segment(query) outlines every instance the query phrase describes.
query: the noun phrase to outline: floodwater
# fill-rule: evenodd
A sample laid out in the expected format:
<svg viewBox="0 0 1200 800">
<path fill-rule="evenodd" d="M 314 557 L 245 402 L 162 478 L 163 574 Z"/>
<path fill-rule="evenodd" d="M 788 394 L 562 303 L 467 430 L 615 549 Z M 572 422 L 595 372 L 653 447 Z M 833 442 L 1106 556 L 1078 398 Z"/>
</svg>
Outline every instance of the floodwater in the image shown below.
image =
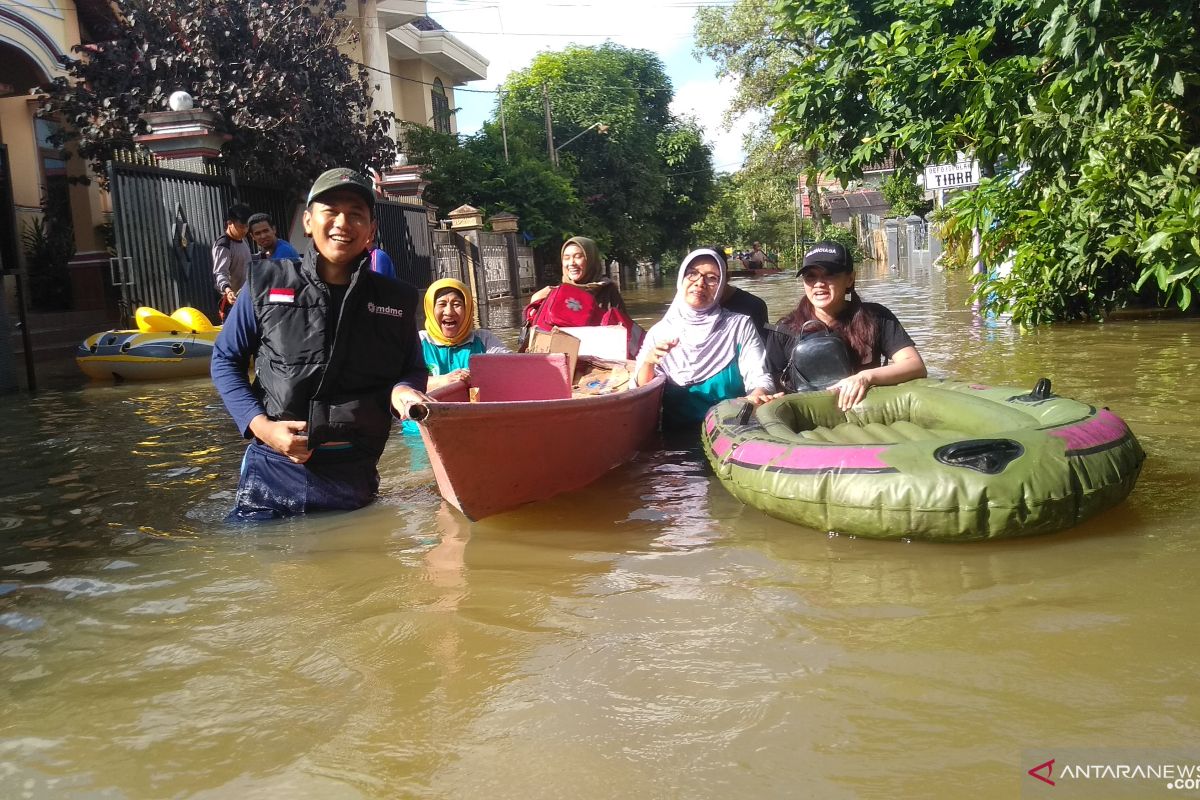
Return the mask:
<svg viewBox="0 0 1200 800">
<path fill-rule="evenodd" d="M 1127 420 L 1149 455 L 1139 484 L 1125 504 L 1069 532 L 1028 540 L 952 545 L 868 541 L 795 527 L 741 506 L 713 479 L 697 447 L 661 442 L 588 489 L 472 525 L 441 503 L 422 451 L 397 434 L 383 458 L 383 497 L 365 510 L 246 529 L 225 527 L 242 448 L 209 384 L 96 386 L 0 399 L 5 428 L 0 456 L 0 798 L 121 798 L 1007 798 L 1045 788 L 1026 771 L 1068 749 L 1100 754 L 1122 747 L 1163 754 L 1200 743 L 1200 537 L 1200 431 L 1200 320 L 1147 320 L 1021 332 L 973 315 L 962 276 L 866 270 L 859 275 L 862 294 L 897 311 L 935 375 L 1027 387 L 1046 375 L 1060 394 L 1108 406 Z M 765 298 L 776 318 L 797 299 L 794 278 L 737 281 Z M 627 290 L 638 318 L 651 323 L 666 305 L 668 289 Z M 1196 796 L 1151 782 L 1126 797 Z"/>
</svg>

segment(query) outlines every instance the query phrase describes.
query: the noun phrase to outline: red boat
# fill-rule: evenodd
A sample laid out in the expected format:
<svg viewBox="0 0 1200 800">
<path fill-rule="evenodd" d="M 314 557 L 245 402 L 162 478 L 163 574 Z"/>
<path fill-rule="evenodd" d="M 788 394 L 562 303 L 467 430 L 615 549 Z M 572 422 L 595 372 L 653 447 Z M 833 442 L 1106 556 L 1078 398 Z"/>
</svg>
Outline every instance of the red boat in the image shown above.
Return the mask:
<svg viewBox="0 0 1200 800">
<path fill-rule="evenodd" d="M 664 383 L 660 376 L 646 386 L 627 388 L 632 361 L 615 369 L 581 370 L 585 377 L 568 384 L 566 355 L 511 354 L 471 357 L 471 384 L 458 382 L 429 393 L 436 402 L 412 406 L 409 412 L 420 428 L 442 497 L 473 521 L 588 485 L 613 468 L 629 460 L 657 427 Z M 559 376 L 549 395 L 560 399 L 523 399 L 546 397 L 546 369 L 536 376 L 513 365 L 528 367 L 556 363 Z M 623 372 L 626 381 L 618 387 L 612 374 Z M 483 369 L 487 363 L 501 365 L 500 369 Z"/>
</svg>

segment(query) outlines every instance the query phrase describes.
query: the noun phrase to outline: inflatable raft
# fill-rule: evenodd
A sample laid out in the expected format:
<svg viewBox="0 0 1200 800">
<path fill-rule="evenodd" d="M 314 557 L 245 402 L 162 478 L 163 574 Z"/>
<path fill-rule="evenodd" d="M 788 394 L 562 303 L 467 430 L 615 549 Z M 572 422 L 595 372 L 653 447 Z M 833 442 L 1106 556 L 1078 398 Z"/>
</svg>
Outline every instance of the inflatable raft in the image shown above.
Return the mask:
<svg viewBox="0 0 1200 800">
<path fill-rule="evenodd" d="M 818 530 L 886 539 L 971 540 L 1023 536 L 1062 530 L 1121 502 L 1133 488 L 1146 456 L 1128 426 L 1111 411 L 1053 395 L 1048 379 L 1040 380 L 1034 391 L 923 379 L 899 386 L 872 388 L 863 402 L 847 413 L 839 410 L 832 392 L 792 394 L 757 408 L 738 400 L 722 402 L 710 410 L 701 430 L 705 451 L 720 480 L 733 495 L 770 515 Z"/>
<path fill-rule="evenodd" d="M 76 364 L 90 378 L 105 380 L 160 380 L 208 375 L 213 346 L 221 328 L 212 325 L 207 317 L 196 308 L 182 307 L 169 317 L 149 307 L 139 307 L 135 313 L 138 328 L 134 330 L 112 330 L 91 335 L 76 349 Z"/>
</svg>

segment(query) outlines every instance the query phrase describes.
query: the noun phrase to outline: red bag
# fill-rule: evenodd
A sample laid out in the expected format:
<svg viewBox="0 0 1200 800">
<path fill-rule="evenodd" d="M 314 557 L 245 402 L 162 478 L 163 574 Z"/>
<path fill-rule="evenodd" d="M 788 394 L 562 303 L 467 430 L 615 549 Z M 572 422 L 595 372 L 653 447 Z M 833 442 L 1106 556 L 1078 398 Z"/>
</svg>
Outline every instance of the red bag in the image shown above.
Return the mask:
<svg viewBox="0 0 1200 800">
<path fill-rule="evenodd" d="M 589 292 L 582 288 L 571 284 L 561 284 L 551 290 L 548 296 L 538 304 L 531 304 L 526 310 L 527 319 L 535 328 L 544 332 L 549 332 L 555 327 L 578 327 L 605 324 L 600 321 L 605 310 L 597 307 L 595 299 Z"/>
<path fill-rule="evenodd" d="M 548 333 L 556 327 L 578 327 L 604 325 L 621 325 L 627 329 L 627 357 L 636 358 L 646 332 L 620 307 L 599 307 L 591 293 L 580 287 L 570 284 L 561 284 L 551 290 L 546 298 L 538 303 L 532 304 L 525 309 L 526 324 L 533 328 Z"/>
</svg>

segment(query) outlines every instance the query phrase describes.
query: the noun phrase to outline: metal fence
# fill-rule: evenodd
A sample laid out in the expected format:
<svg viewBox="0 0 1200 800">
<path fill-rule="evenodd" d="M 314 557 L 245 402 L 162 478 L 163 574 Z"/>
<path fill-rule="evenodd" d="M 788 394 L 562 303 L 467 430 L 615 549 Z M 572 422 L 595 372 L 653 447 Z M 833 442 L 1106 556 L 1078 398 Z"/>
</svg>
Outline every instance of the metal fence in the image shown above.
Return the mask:
<svg viewBox="0 0 1200 800">
<path fill-rule="evenodd" d="M 509 273 L 509 259 L 508 246 L 504 236 L 500 234 L 479 232 L 479 244 L 485 279 L 485 295 L 489 300 L 513 296 Z"/>
<path fill-rule="evenodd" d="M 224 211 L 236 200 L 271 215 L 282 230 L 287 230 L 298 203 L 292 193 L 273 187 L 245 183 L 235 188 L 230 175 L 205 174 L 113 160 L 109 166 L 109 186 L 114 212 L 113 216 L 117 255 L 110 260 L 112 282 L 120 291 L 122 300 L 128 310 L 138 305 L 149 305 L 167 314 L 182 306 L 194 306 L 215 319 L 218 299 L 213 280 L 211 253 L 213 241 L 224 232 Z"/>
<path fill-rule="evenodd" d="M 377 200 L 376 211 L 380 241 L 383 249 L 390 257 L 396 269 L 397 277 L 424 290 L 438 277 L 435 268 L 435 244 L 424 207 L 411 204 L 384 200 Z"/>
<path fill-rule="evenodd" d="M 519 244 L 516 248 L 518 263 L 519 287 L 520 295 L 525 296 L 533 293 L 537 286 L 537 275 L 535 255 L 533 249 Z"/>
<path fill-rule="evenodd" d="M 470 285 L 466 270 L 466 260 L 462 248 L 461 236 L 450 230 L 435 229 L 431 233 L 434 257 L 434 280 L 450 278 Z"/>
</svg>

